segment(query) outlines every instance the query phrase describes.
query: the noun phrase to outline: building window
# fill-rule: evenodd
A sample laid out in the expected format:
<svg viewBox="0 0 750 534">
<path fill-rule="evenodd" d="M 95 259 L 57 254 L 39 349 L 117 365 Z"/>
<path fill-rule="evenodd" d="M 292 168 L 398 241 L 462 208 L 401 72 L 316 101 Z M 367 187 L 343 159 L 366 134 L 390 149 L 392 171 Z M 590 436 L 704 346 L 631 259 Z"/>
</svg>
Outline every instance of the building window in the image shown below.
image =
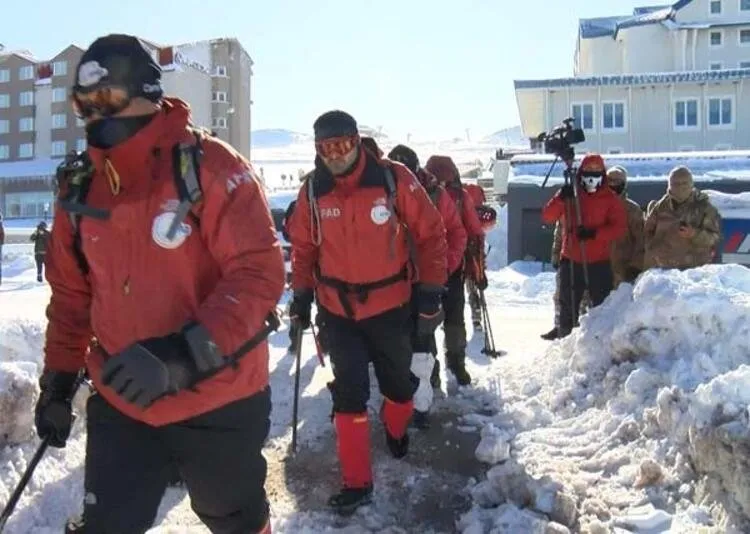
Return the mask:
<svg viewBox="0 0 750 534">
<path fill-rule="evenodd" d="M 732 98 L 708 98 L 708 125 L 716 127 L 725 126 L 729 126 L 733 124 L 733 113 Z"/>
<path fill-rule="evenodd" d="M 0 134 L 5 134 L 9 133 L 10 129 L 10 121 L 6 119 L 2 120 L 0 120 Z"/>
<path fill-rule="evenodd" d="M 29 80 L 34 79 L 34 66 L 30 65 L 26 65 L 19 68 L 19 80 Z"/>
<path fill-rule="evenodd" d="M 739 68 L 742 69 L 750 69 L 750 61 L 741 61 L 739 64 Z"/>
<path fill-rule="evenodd" d="M 709 66 L 710 70 L 721 70 L 722 68 L 722 63 L 720 62 L 711 62 Z"/>
<path fill-rule="evenodd" d="M 711 0 L 709 4 L 709 13 L 712 15 L 717 15 L 721 14 L 722 9 L 721 0 Z"/>
<path fill-rule="evenodd" d="M 56 157 L 64 156 L 66 152 L 66 141 L 53 141 L 51 147 L 51 156 Z"/>
<path fill-rule="evenodd" d="M 34 147 L 33 143 L 24 143 L 19 145 L 18 154 L 18 158 L 32 158 L 34 153 L 33 147 Z"/>
<path fill-rule="evenodd" d="M 224 129 L 227 127 L 226 118 L 224 117 L 215 117 L 213 120 L 213 127 L 215 128 L 219 128 Z"/>
<path fill-rule="evenodd" d="M 52 70 L 53 76 L 65 76 L 67 73 L 67 61 L 57 61 L 52 64 Z"/>
<path fill-rule="evenodd" d="M 699 124 L 698 109 L 698 99 L 675 100 L 674 109 L 674 126 L 679 129 L 688 128 L 697 128 Z"/>
<path fill-rule="evenodd" d="M 34 103 L 34 91 L 24 91 L 19 94 L 19 106 L 32 106 Z"/>
<path fill-rule="evenodd" d="M 625 130 L 625 106 L 624 102 L 604 102 L 602 105 L 602 126 L 603 130 Z"/>
<path fill-rule="evenodd" d="M 227 102 L 227 93 L 222 91 L 216 91 L 218 92 L 213 92 L 212 97 L 212 101 L 215 102 L 220 102 L 224 103 Z"/>
<path fill-rule="evenodd" d="M 214 72 L 215 76 L 219 76 L 223 77 L 227 76 L 227 70 L 226 66 L 222 65 L 216 65 L 215 68 Z"/>
<path fill-rule="evenodd" d="M 750 11 L 750 0 L 740 0 L 740 11 Z"/>
<path fill-rule="evenodd" d="M 0 145 L 0 160 L 6 160 L 10 158 L 10 149 L 9 145 Z"/>
<path fill-rule="evenodd" d="M 750 45 L 750 29 L 741 29 L 738 34 L 739 36 L 739 41 L 740 45 L 744 45 L 745 46 Z"/>
<path fill-rule="evenodd" d="M 0 69 L 0 83 L 5 83 L 10 82 L 10 70 L 8 69 Z"/>
<path fill-rule="evenodd" d="M 30 132 L 34 130 L 34 117 L 25 117 L 20 119 L 19 120 L 19 132 Z"/>
<path fill-rule="evenodd" d="M 723 43 L 723 31 L 711 31 L 709 35 L 709 45 L 712 47 L 721 47 Z"/>
<path fill-rule="evenodd" d="M 571 114 L 575 120 L 575 127 L 584 129 L 585 130 L 594 130 L 594 107 L 593 103 L 574 103 L 571 107 Z"/>
<path fill-rule="evenodd" d="M 62 102 L 66 102 L 67 96 L 66 89 L 63 87 L 57 87 L 52 90 L 52 103 Z"/>
<path fill-rule="evenodd" d="M 0 109 L 9 108 L 10 106 L 10 96 L 7 94 L 0 94 Z"/>
<path fill-rule="evenodd" d="M 76 150 L 77 152 L 81 152 L 85 151 L 87 147 L 87 143 L 85 138 L 78 138 L 76 142 Z"/>
<path fill-rule="evenodd" d="M 6 193 L 5 197 L 6 211 L 5 216 L 10 217 L 39 218 L 43 218 L 47 216 L 52 216 L 52 212 L 54 207 L 54 193 L 47 191 L 37 191 L 39 192 Z"/>
<path fill-rule="evenodd" d="M 52 129 L 62 129 L 67 127 L 67 116 L 63 113 L 58 114 L 52 114 Z"/>
</svg>

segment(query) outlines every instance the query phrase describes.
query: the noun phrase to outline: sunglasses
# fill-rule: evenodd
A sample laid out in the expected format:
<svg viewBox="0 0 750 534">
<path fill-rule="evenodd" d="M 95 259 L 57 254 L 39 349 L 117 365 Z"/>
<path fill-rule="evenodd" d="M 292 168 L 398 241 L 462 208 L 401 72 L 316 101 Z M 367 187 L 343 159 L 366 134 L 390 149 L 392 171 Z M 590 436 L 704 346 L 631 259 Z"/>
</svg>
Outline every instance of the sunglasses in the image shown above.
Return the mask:
<svg viewBox="0 0 750 534">
<path fill-rule="evenodd" d="M 344 136 L 326 139 L 315 142 L 316 151 L 322 158 L 333 160 L 342 158 L 349 154 L 359 143 L 359 136 Z"/>
<path fill-rule="evenodd" d="M 105 117 L 111 116 L 120 112 L 129 105 L 131 100 L 130 96 L 126 90 L 120 87 L 108 86 L 104 86 L 88 92 L 81 92 L 74 89 L 71 95 L 71 101 L 74 112 L 78 118 L 85 119 L 89 118 L 96 114 Z"/>
</svg>

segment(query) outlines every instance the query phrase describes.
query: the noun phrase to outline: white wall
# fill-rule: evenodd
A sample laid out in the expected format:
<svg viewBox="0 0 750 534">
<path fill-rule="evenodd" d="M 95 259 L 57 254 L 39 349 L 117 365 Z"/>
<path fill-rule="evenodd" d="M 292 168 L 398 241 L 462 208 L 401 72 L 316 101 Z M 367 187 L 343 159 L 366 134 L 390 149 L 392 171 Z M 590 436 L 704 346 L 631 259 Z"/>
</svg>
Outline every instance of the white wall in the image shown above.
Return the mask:
<svg viewBox="0 0 750 534">
<path fill-rule="evenodd" d="M 52 88 L 51 84 L 42 83 L 35 85 L 34 97 L 35 111 L 34 121 L 35 133 L 35 140 L 34 153 L 35 157 L 49 157 L 51 154 L 51 130 L 52 126 L 51 111 L 51 98 Z"/>
<path fill-rule="evenodd" d="M 670 32 L 660 24 L 651 24 L 623 29 L 618 32 L 618 39 L 622 39 L 622 46 L 626 49 L 625 58 L 621 73 L 629 73 L 665 72 L 674 70 L 674 43 Z"/>
<path fill-rule="evenodd" d="M 173 70 L 166 70 L 163 74 L 162 78 L 165 94 L 169 96 L 176 96 L 186 101 L 190 106 L 193 123 L 210 129 L 212 125 L 211 105 L 212 87 L 210 75 L 189 67 L 177 65 Z"/>
<path fill-rule="evenodd" d="M 593 75 L 614 74 L 622 72 L 622 58 L 621 43 L 608 36 L 589 39 L 580 39 L 580 46 L 578 70 L 576 75 L 581 76 Z"/>
</svg>

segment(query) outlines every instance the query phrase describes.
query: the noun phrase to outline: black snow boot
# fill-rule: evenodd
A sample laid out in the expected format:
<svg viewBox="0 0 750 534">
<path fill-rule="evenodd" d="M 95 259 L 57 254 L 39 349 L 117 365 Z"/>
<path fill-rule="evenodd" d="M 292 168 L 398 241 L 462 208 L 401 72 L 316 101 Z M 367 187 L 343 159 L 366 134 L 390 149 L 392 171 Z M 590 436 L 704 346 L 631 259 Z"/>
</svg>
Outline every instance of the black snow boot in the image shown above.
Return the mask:
<svg viewBox="0 0 750 534">
<path fill-rule="evenodd" d="M 540 337 L 545 340 L 553 340 L 558 339 L 558 329 L 557 327 L 553 327 L 550 331 L 546 333 L 541 335 Z"/>
<path fill-rule="evenodd" d="M 464 386 L 471 384 L 471 377 L 465 367 L 465 354 L 447 353 L 446 358 L 448 368 L 454 375 L 459 385 Z"/>
<path fill-rule="evenodd" d="M 429 412 L 424 412 L 415 410 L 412 419 L 412 423 L 414 427 L 421 430 L 425 430 L 430 428 L 430 423 Z"/>
<path fill-rule="evenodd" d="M 406 456 L 408 452 L 409 442 L 409 437 L 407 432 L 401 439 L 397 439 L 391 436 L 386 429 L 385 433 L 387 445 L 391 453 L 394 458 L 400 459 Z"/>
<path fill-rule="evenodd" d="M 372 503 L 373 486 L 369 486 L 364 488 L 344 488 L 339 492 L 330 497 L 328 504 L 337 514 L 344 516 L 352 515 L 359 507 Z"/>
</svg>

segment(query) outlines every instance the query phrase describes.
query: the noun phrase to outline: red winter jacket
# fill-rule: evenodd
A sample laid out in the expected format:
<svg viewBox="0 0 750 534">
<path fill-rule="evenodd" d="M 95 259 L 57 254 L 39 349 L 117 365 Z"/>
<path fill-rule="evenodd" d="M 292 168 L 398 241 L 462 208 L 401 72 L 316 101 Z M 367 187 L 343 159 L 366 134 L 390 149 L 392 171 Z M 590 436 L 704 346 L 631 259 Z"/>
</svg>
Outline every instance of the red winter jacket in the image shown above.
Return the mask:
<svg viewBox="0 0 750 534">
<path fill-rule="evenodd" d="M 201 223 L 188 219 L 172 244 L 164 238 L 164 228 L 179 200 L 172 172 L 171 149 L 176 142 L 194 142 L 193 133 L 188 129 L 189 107 L 178 99 L 166 99 L 156 117 L 132 138 L 110 150 L 87 149 L 96 167 L 86 204 L 111 211 L 109 221 L 83 217 L 80 224 L 82 248 L 91 272 L 84 277 L 74 254 L 72 225 L 67 213 L 57 208 L 46 258 L 46 275 L 53 293 L 46 313 L 49 320 L 46 334 L 45 369 L 75 372 L 85 364 L 97 389 L 118 411 L 155 427 L 181 421 L 257 393 L 269 384 L 267 341 L 240 358 L 238 368 L 229 368 L 199 383 L 195 391 L 185 390 L 158 400 L 144 411 L 125 401 L 101 382 L 101 370 L 106 354 L 116 354 L 137 341 L 178 331 L 189 321 L 196 320 L 204 326 L 224 354 L 231 354 L 257 333 L 282 294 L 285 274 L 281 251 L 266 200 L 251 165 L 230 146 L 211 136 L 203 138 L 200 171 L 203 200 L 193 208 Z M 100 347 L 85 354 L 93 333 Z"/>
<path fill-rule="evenodd" d="M 452 274 L 462 266 L 467 243 L 467 234 L 454 202 L 443 187 L 438 183 L 436 178 L 424 169 L 419 169 L 417 175 L 420 182 L 425 189 L 440 213 L 446 230 L 447 248 L 447 259 L 448 273 Z"/>
<path fill-rule="evenodd" d="M 612 191 L 607 185 L 605 177 L 597 190 L 593 193 L 587 193 L 577 182 L 578 195 L 582 217 L 582 225 L 587 228 L 596 230 L 595 238 L 585 242 L 585 261 L 590 262 L 599 262 L 610 261 L 610 243 L 625 235 L 627 231 L 627 216 L 624 206 L 617 194 Z M 560 219 L 563 231 L 561 256 L 578 263 L 582 263 L 584 259 L 576 232 L 577 222 L 574 205 L 571 198 L 571 213 L 574 220 L 571 234 L 571 226 L 565 219 L 565 203 L 558 191 L 542 209 L 542 218 L 546 224 L 552 224 Z"/>
<path fill-rule="evenodd" d="M 469 195 L 471 197 L 475 207 L 482 205 L 486 203 L 486 197 L 483 188 L 477 184 L 464 184 L 463 187 L 464 189 Z"/>
<path fill-rule="evenodd" d="M 378 159 L 362 149 L 359 159 L 351 174 L 334 178 L 318 159 L 314 176 L 301 188 L 289 230 L 292 246 L 292 286 L 296 292 L 315 289 L 319 304 L 334 314 L 359 320 L 380 314 L 406 304 L 410 299 L 415 273 L 409 272 L 410 254 L 406 228 L 415 248 L 419 282 L 433 286 L 443 286 L 447 278 L 447 249 L 445 228 L 440 214 L 412 173 L 401 164 Z M 388 164 L 394 173 L 397 192 L 395 202 L 396 219 L 388 208 L 384 168 Z M 360 287 L 366 298 L 360 298 L 352 286 L 370 284 L 381 281 L 382 287 L 367 289 Z M 316 195 L 317 217 L 311 210 L 307 192 L 311 184 Z"/>
<path fill-rule="evenodd" d="M 484 234 L 482 227 L 476 212 L 475 205 L 470 196 L 462 187 L 460 183 L 460 174 L 455 164 L 451 158 L 447 156 L 433 155 L 428 160 L 425 166 L 426 170 L 435 176 L 440 183 L 444 184 L 446 189 L 458 207 L 462 222 L 467 232 L 469 239 L 476 238 L 481 239 Z"/>
</svg>

